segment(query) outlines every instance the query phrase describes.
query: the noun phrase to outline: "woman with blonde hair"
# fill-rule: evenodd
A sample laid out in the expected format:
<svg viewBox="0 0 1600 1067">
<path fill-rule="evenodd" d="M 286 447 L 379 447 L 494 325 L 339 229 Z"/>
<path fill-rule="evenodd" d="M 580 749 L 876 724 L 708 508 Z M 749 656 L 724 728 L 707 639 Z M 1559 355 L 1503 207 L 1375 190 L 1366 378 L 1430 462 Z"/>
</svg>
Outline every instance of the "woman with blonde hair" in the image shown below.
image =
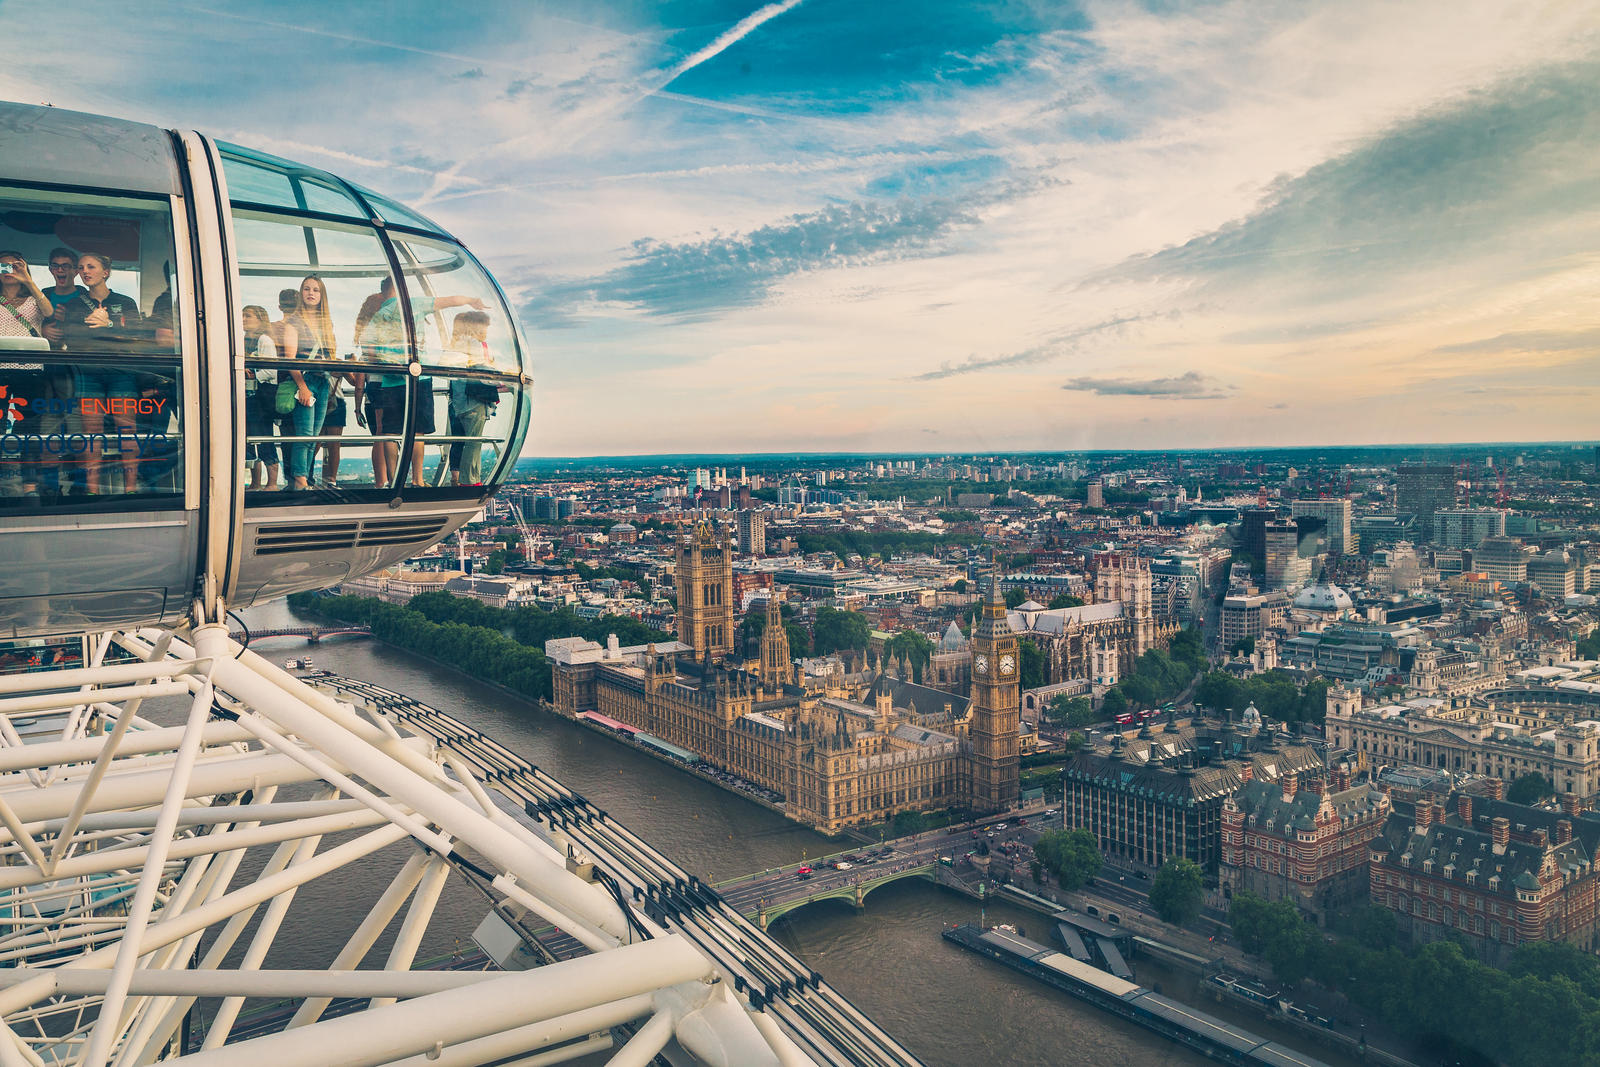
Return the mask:
<svg viewBox="0 0 1600 1067">
<path fill-rule="evenodd" d="M 325 285 L 318 275 L 308 275 L 301 283 L 295 308 L 283 325 L 283 353 L 286 358 L 329 360 L 334 358 L 336 345 Z M 297 387 L 297 405 L 292 415 L 293 436 L 311 438 L 321 434 L 331 388 L 331 377 L 326 370 L 290 371 L 289 375 Z M 296 441 L 288 445 L 287 463 L 291 490 L 307 489 L 316 445 L 311 441 Z"/>
</svg>

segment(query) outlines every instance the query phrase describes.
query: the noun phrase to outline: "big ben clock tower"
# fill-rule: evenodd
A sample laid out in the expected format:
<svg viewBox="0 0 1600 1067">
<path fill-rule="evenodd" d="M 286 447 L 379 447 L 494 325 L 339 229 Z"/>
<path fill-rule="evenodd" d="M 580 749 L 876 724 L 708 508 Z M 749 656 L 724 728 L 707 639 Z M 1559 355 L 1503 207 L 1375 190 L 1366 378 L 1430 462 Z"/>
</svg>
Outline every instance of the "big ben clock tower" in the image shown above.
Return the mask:
<svg viewBox="0 0 1600 1067">
<path fill-rule="evenodd" d="M 1007 621 L 1007 611 L 997 580 L 991 579 L 972 638 L 972 696 L 969 738 L 971 748 L 969 792 L 970 806 L 977 815 L 1005 812 L 1017 804 L 1019 797 L 1020 665 L 1018 641 Z"/>
</svg>

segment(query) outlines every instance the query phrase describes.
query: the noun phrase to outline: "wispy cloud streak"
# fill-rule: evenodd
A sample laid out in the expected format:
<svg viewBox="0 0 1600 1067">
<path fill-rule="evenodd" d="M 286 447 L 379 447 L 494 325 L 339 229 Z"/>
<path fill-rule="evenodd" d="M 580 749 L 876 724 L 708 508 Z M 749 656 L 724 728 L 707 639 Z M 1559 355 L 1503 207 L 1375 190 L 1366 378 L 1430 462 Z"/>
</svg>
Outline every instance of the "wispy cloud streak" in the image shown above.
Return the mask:
<svg viewBox="0 0 1600 1067">
<path fill-rule="evenodd" d="M 707 45 L 693 53 L 669 69 L 656 89 L 664 88 L 683 74 L 715 57 L 768 21 L 796 7 L 803 0 L 779 0 L 779 2 L 768 4 L 742 19 Z"/>
</svg>

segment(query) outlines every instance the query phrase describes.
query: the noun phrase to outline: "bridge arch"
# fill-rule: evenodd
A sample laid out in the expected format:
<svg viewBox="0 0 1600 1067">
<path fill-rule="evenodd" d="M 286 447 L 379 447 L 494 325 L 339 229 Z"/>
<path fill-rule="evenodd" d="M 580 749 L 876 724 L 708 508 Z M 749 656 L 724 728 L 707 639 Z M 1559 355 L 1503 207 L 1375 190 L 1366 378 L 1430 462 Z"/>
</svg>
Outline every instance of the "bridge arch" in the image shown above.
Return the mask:
<svg viewBox="0 0 1600 1067">
<path fill-rule="evenodd" d="M 936 880 L 936 866 L 932 861 L 914 867 L 878 874 L 872 877 L 825 888 L 810 890 L 800 886 L 774 900 L 761 902 L 753 916 L 764 930 L 774 921 L 810 905 L 832 900 L 844 901 L 858 910 L 864 909 L 866 897 L 881 886 L 911 878 Z"/>
</svg>

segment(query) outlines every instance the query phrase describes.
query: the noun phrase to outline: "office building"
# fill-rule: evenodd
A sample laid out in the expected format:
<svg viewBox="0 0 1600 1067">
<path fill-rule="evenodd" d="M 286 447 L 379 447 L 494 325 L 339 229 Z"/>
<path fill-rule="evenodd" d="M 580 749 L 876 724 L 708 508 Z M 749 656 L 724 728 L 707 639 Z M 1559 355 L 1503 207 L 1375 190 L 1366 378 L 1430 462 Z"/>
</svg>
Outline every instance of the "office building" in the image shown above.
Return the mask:
<svg viewBox="0 0 1600 1067">
<path fill-rule="evenodd" d="M 1506 536 L 1506 518 L 1504 512 L 1496 509 L 1478 508 L 1448 508 L 1435 512 L 1432 518 L 1432 539 L 1434 544 L 1446 548 L 1473 548 L 1486 538 Z"/>
<path fill-rule="evenodd" d="M 1519 583 L 1527 580 L 1528 555 L 1522 543 L 1510 537 L 1497 536 L 1484 539 L 1473 552 L 1473 567 L 1492 579 L 1505 583 Z"/>
<path fill-rule="evenodd" d="M 1356 547 L 1352 534 L 1352 503 L 1347 497 L 1315 500 L 1296 500 L 1291 505 L 1291 513 L 1295 518 L 1306 517 L 1321 519 L 1325 524 L 1326 553 L 1331 556 L 1355 554 Z"/>
<path fill-rule="evenodd" d="M 1260 639 L 1268 630 L 1284 626 L 1291 600 L 1287 593 L 1281 590 L 1259 594 L 1239 593 L 1227 595 L 1223 601 L 1220 630 L 1222 650 L 1226 651 L 1245 638 Z"/>
<path fill-rule="evenodd" d="M 1456 501 L 1456 467 L 1447 463 L 1412 463 L 1400 465 L 1397 471 L 1396 507 L 1398 511 L 1414 515 L 1420 523 L 1427 524 L 1436 512 L 1452 507 Z"/>
<path fill-rule="evenodd" d="M 1269 589 L 1299 590 L 1310 579 L 1311 560 L 1300 553 L 1300 530 L 1295 521 L 1275 520 L 1266 523 L 1263 528 L 1264 566 L 1263 583 Z"/>
</svg>

